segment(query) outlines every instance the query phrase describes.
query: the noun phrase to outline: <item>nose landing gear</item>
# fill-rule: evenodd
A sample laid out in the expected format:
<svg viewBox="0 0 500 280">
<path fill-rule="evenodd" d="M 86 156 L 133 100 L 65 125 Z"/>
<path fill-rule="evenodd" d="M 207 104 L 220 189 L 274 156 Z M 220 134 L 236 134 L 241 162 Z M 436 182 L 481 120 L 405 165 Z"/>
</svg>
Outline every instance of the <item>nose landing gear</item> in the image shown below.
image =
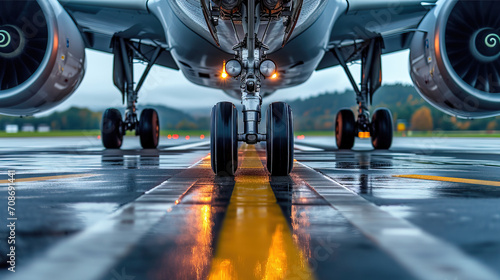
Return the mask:
<svg viewBox="0 0 500 280">
<path fill-rule="evenodd" d="M 211 162 L 214 173 L 218 175 L 234 175 L 237 169 L 238 160 L 237 149 L 238 141 L 253 145 L 266 140 L 267 160 L 267 168 L 272 176 L 286 176 L 291 172 L 293 165 L 293 151 L 294 147 L 292 114 L 290 106 L 283 102 L 271 103 L 267 112 L 267 134 L 259 134 L 259 124 L 261 120 L 261 114 L 262 98 L 260 94 L 261 86 L 261 79 L 276 77 L 276 65 L 266 58 L 265 45 L 257 39 L 255 33 L 255 21 L 260 5 L 256 5 L 255 0 L 249 0 L 243 4 L 246 15 L 242 18 L 245 22 L 244 26 L 246 37 L 237 46 L 235 58 L 226 63 L 223 79 L 229 76 L 239 79 L 242 99 L 244 132 L 238 135 L 237 124 L 237 113 L 234 105 L 227 102 L 218 103 L 212 110 L 211 147 Z"/>
</svg>

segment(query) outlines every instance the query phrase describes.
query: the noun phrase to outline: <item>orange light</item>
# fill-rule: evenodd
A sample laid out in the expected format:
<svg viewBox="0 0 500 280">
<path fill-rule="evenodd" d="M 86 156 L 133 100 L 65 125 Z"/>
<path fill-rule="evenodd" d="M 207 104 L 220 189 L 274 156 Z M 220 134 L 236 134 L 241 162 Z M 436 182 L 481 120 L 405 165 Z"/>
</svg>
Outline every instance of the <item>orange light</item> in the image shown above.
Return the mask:
<svg viewBox="0 0 500 280">
<path fill-rule="evenodd" d="M 359 138 L 369 138 L 371 137 L 370 132 L 359 132 L 358 135 Z"/>
<path fill-rule="evenodd" d="M 305 136 L 303 135 L 297 136 L 297 139 L 300 140 L 304 140 L 305 138 Z"/>
<path fill-rule="evenodd" d="M 228 75 L 225 69 L 226 62 L 224 60 L 223 65 L 223 67 L 221 77 L 222 79 L 226 79 L 228 76 Z"/>
<path fill-rule="evenodd" d="M 271 79 L 276 79 L 278 76 L 277 72 L 276 74 L 275 72 L 271 77 Z"/>
<path fill-rule="evenodd" d="M 172 135 L 170 133 L 167 137 L 168 139 L 172 139 Z"/>
<path fill-rule="evenodd" d="M 201 140 L 205 139 L 205 135 L 201 135 L 200 138 Z"/>
</svg>

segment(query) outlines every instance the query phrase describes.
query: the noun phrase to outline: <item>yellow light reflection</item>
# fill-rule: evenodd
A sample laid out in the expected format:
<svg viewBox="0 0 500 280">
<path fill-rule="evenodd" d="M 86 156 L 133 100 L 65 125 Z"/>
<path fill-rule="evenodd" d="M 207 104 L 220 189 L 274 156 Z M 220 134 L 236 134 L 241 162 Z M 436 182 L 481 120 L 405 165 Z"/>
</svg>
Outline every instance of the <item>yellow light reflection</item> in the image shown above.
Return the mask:
<svg viewBox="0 0 500 280">
<path fill-rule="evenodd" d="M 276 230 L 272 238 L 272 242 L 271 246 L 269 250 L 269 256 L 266 265 L 266 269 L 265 274 L 263 279 L 284 279 L 287 274 L 288 269 L 287 264 L 287 258 L 284 241 L 284 232 L 283 225 L 281 224 L 276 227 Z"/>
<path fill-rule="evenodd" d="M 188 213 L 183 221 L 182 225 L 179 229 L 180 234 L 176 238 L 175 242 L 176 246 L 174 251 L 168 252 L 162 261 L 166 267 L 176 267 L 175 271 L 170 270 L 168 276 L 161 268 L 161 264 L 158 271 L 155 271 L 155 279 L 206 279 L 210 268 L 210 262 L 213 256 L 213 236 L 212 231 L 214 224 L 213 212 L 214 210 L 211 204 L 186 205 L 181 203 L 174 208 L 183 213 Z M 195 195 L 191 198 L 185 198 L 185 200 L 192 200 L 196 202 L 212 200 L 213 186 L 204 186 L 203 191 L 197 191 Z"/>
<path fill-rule="evenodd" d="M 296 277 L 303 279 L 312 279 L 313 277 L 306 260 L 294 243 L 288 224 L 270 186 L 267 173 L 254 147 L 246 145 L 243 148 L 243 160 L 239 173 L 235 178 L 236 182 L 221 230 L 215 256 L 212 262 L 209 279 L 286 279 Z"/>
</svg>

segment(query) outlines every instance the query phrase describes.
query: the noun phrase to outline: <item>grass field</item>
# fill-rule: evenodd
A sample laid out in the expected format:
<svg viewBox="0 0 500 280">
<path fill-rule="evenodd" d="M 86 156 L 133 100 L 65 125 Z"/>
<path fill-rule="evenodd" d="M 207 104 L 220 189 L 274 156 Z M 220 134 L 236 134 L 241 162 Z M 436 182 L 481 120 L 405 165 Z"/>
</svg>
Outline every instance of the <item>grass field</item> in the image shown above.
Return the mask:
<svg viewBox="0 0 500 280">
<path fill-rule="evenodd" d="M 404 133 L 405 137 L 461 137 L 500 138 L 500 131 L 492 131 L 494 132 L 486 131 L 415 131 Z M 79 130 L 77 131 L 53 131 L 44 133 L 34 132 L 26 132 L 12 133 L 0 132 L 0 138 L 31 137 L 96 137 L 100 135 L 100 130 Z M 161 136 L 178 135 L 179 138 L 183 138 L 187 136 L 198 138 L 202 135 L 204 135 L 206 140 L 210 133 L 208 130 L 185 131 L 179 130 L 170 130 L 166 131 L 161 131 Z M 334 137 L 334 131 L 297 131 L 294 136 L 299 136 L 303 135 L 307 137 L 319 136 Z M 393 136 L 400 137 L 404 135 L 400 132 L 395 132 Z M 135 136 L 134 132 L 127 132 L 127 136 Z"/>
<path fill-rule="evenodd" d="M 12 133 L 0 132 L 0 138 L 5 138 L 28 137 L 96 137 L 101 134 L 100 130 L 77 130 L 73 131 L 71 130 L 69 131 L 53 131 L 41 133 L 39 132 L 26 132 Z M 210 132 L 205 130 L 189 131 L 183 131 L 174 130 L 170 131 L 161 131 L 161 136 L 176 135 L 180 137 L 190 136 L 194 137 L 198 137 L 202 135 L 208 136 Z M 135 132 L 131 132 L 127 132 L 127 136 L 135 136 Z"/>
</svg>

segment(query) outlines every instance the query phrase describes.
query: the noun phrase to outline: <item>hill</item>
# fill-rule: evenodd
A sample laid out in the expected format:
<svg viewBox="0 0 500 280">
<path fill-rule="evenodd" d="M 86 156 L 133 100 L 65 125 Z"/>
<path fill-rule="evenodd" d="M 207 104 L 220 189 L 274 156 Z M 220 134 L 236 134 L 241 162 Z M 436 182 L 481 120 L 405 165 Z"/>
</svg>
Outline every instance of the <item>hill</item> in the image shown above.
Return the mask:
<svg viewBox="0 0 500 280">
<path fill-rule="evenodd" d="M 445 114 L 434 108 L 421 98 L 413 86 L 396 84 L 383 86 L 374 96 L 372 108 L 383 107 L 389 108 L 392 112 L 394 121 L 401 120 L 405 121 L 411 130 L 491 130 L 500 129 L 500 117 L 475 120 L 461 120 Z M 289 101 L 287 102 L 293 107 L 295 130 L 300 131 L 312 131 L 317 130 L 330 131 L 334 130 L 336 113 L 342 108 L 351 108 L 355 113 L 357 108 L 353 90 L 348 91 L 324 93 L 317 96 Z M 31 124 L 37 126 L 41 124 L 47 124 L 54 130 L 92 130 L 100 128 L 102 112 L 97 112 L 84 108 L 73 107 L 65 111 L 53 113 L 47 116 L 20 118 L 16 117 L 0 116 L 0 130 L 4 128 L 6 124 Z M 139 112 L 144 108 L 149 107 L 155 108 L 159 112 L 161 128 L 163 130 L 208 130 L 210 126 L 210 109 L 197 111 L 193 114 L 177 109 L 159 105 L 145 105 L 137 107 Z M 264 104 L 263 109 L 264 117 L 268 105 Z M 236 104 L 239 110 L 241 114 L 241 104 Z M 242 121 L 242 115 L 238 118 Z M 125 110 L 121 109 L 123 115 Z"/>
</svg>

